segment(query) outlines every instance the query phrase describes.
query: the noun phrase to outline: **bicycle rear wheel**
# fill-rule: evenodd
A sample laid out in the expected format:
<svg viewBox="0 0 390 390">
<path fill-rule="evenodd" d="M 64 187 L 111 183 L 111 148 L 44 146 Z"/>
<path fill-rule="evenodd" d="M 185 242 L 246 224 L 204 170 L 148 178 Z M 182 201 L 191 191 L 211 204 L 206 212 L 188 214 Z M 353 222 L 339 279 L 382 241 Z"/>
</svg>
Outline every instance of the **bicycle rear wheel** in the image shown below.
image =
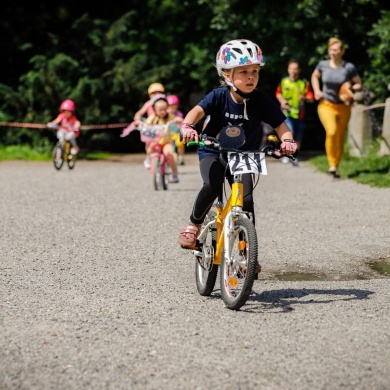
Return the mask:
<svg viewBox="0 0 390 390">
<path fill-rule="evenodd" d="M 236 221 L 234 225 L 234 230 L 228 242 L 225 242 L 224 246 L 228 245 L 230 250 L 230 259 L 222 259 L 221 268 L 221 288 L 222 298 L 225 304 L 229 309 L 238 310 L 245 304 L 251 292 L 255 276 L 256 265 L 258 256 L 258 245 L 255 227 L 251 221 L 245 217 L 241 216 Z"/>
<path fill-rule="evenodd" d="M 57 143 L 53 149 L 52 156 L 52 158 L 55 169 L 60 170 L 62 167 L 64 162 L 63 155 L 63 149 L 61 145 L 62 144 Z"/>
<path fill-rule="evenodd" d="M 216 226 L 214 222 L 208 230 L 205 236 L 200 243 L 200 247 L 199 251 L 203 254 L 196 256 L 195 265 L 195 274 L 197 290 L 201 296 L 209 296 L 212 292 L 214 288 L 218 271 L 218 265 L 214 264 L 213 263 L 216 246 Z M 215 211 L 210 211 L 207 215 L 203 224 L 202 228 L 209 222 L 215 219 Z"/>
</svg>

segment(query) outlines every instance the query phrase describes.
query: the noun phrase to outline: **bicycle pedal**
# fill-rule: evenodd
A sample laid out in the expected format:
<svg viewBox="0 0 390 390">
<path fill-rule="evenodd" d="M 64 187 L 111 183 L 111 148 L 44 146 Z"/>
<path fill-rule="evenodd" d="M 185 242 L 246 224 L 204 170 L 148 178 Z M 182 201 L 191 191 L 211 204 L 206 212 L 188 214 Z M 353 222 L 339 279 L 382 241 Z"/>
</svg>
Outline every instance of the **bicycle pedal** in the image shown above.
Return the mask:
<svg viewBox="0 0 390 390">
<path fill-rule="evenodd" d="M 188 247 L 181 245 L 182 250 L 183 249 L 195 251 L 193 250 L 199 250 L 199 247 L 197 246 L 189 248 L 191 247 Z"/>
</svg>

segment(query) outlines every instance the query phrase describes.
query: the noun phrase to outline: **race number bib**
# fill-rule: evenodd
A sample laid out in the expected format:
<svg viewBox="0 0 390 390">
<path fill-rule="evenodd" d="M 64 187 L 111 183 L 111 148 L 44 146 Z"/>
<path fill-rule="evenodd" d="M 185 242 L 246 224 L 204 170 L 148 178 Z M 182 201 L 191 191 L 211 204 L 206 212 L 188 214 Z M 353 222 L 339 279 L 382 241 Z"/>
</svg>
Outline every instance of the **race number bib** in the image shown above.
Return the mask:
<svg viewBox="0 0 390 390">
<path fill-rule="evenodd" d="M 229 166 L 231 174 L 242 174 L 251 173 L 257 175 L 267 175 L 267 170 L 264 153 L 244 153 L 228 152 L 228 156 Z"/>
</svg>

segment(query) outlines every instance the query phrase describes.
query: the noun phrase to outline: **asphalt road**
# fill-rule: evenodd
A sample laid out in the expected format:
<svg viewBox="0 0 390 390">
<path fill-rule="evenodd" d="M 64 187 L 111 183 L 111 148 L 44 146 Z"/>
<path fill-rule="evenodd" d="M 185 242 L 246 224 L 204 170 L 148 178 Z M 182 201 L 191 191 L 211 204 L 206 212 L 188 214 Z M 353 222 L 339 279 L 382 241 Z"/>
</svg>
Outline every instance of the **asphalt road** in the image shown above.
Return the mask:
<svg viewBox="0 0 390 390">
<path fill-rule="evenodd" d="M 196 292 L 193 255 L 176 244 L 178 232 L 189 216 L 193 201 L 201 183 L 194 156 L 187 156 L 187 164 L 180 168 L 180 181 L 165 192 L 154 192 L 150 176 L 141 164 L 143 156 L 137 155 L 106 162 L 78 161 L 75 170 L 55 171 L 51 163 L 0 162 L 0 389 L 198 389 L 390 389 L 390 279 L 372 270 L 367 263 L 378 261 L 390 262 L 389 218 L 390 214 L 390 190 L 372 188 L 347 180 L 336 180 L 317 172 L 303 161 L 298 169 L 273 160 L 268 163 L 269 175 L 262 177 L 255 191 L 257 226 L 263 270 L 246 305 L 238 312 L 226 309 L 221 299 L 218 283 L 211 297 L 202 297 Z M 282 281 L 276 276 L 296 271 L 319 277 L 316 281 Z"/>
</svg>

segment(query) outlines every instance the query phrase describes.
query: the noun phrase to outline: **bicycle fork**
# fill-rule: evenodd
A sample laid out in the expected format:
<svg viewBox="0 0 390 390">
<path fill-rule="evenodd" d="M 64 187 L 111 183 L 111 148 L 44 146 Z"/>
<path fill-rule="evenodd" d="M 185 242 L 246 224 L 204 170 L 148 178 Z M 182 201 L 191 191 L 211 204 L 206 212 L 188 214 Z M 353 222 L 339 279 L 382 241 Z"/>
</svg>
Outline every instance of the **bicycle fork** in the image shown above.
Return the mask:
<svg viewBox="0 0 390 390">
<path fill-rule="evenodd" d="M 232 185 L 232 192 L 224 208 L 221 199 L 217 202 L 216 207 L 217 213 L 215 221 L 210 221 L 204 228 L 198 238 L 201 240 L 204 234 L 211 226 L 215 222 L 217 231 L 216 238 L 217 236 L 216 250 L 214 255 L 213 264 L 220 265 L 223 257 L 227 262 L 230 258 L 230 246 L 225 247 L 224 243 L 229 241 L 234 231 L 234 223 L 237 217 L 242 214 L 243 200 L 243 184 L 239 181 L 234 181 Z M 194 251 L 194 255 L 201 256 L 202 252 L 198 251 Z"/>
</svg>

